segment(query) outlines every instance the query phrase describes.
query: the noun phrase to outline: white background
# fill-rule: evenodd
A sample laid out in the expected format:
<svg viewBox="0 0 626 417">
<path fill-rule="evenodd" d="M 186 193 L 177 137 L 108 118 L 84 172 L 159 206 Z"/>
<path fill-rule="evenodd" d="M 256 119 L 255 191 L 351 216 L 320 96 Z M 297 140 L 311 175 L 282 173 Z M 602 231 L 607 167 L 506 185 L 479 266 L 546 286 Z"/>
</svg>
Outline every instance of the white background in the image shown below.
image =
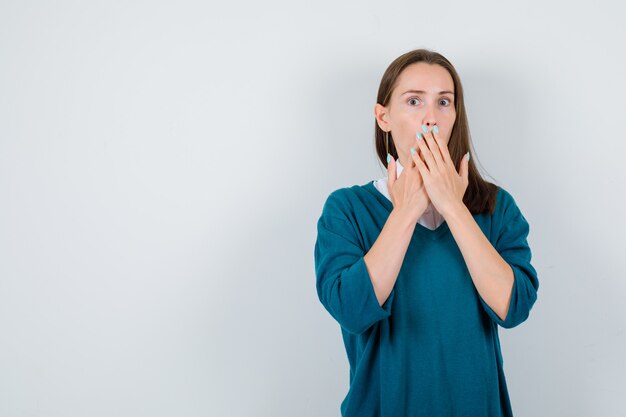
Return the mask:
<svg viewBox="0 0 626 417">
<path fill-rule="evenodd" d="M 316 298 L 313 253 L 317 221 L 327 194 L 340 187 L 362 184 L 386 174 L 375 156 L 373 107 L 382 73 L 395 57 L 421 46 L 438 51 L 455 64 L 463 84 L 476 157 L 491 181 L 508 189 L 530 224 L 529 241 L 540 282 L 538 299 L 528 320 L 514 329 L 500 329 L 505 371 L 515 416 L 624 416 L 626 325 L 624 247 L 625 164 L 624 103 L 626 65 L 624 7 L 620 2 L 375 2 L 353 1 L 212 3 L 203 1 L 0 1 L 0 416 L 39 416 L 339 416 L 339 405 L 348 390 L 348 365 L 339 327 Z"/>
</svg>

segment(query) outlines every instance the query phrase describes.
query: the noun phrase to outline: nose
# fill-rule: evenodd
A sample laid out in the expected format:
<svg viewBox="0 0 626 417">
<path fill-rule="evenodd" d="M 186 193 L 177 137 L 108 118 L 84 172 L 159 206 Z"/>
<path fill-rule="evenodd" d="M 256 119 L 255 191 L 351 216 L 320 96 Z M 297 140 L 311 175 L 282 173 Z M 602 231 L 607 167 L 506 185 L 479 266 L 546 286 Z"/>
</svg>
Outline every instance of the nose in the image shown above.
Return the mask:
<svg viewBox="0 0 626 417">
<path fill-rule="evenodd" d="M 422 124 L 427 126 L 428 130 L 432 130 L 432 129 L 437 123 L 434 113 L 432 109 L 429 109 L 425 114 L 423 120 L 422 119 Z"/>
<path fill-rule="evenodd" d="M 425 119 L 422 124 L 423 126 L 424 124 L 427 128 L 429 132 L 430 131 L 437 125 L 436 121 L 435 121 L 431 119 Z"/>
</svg>

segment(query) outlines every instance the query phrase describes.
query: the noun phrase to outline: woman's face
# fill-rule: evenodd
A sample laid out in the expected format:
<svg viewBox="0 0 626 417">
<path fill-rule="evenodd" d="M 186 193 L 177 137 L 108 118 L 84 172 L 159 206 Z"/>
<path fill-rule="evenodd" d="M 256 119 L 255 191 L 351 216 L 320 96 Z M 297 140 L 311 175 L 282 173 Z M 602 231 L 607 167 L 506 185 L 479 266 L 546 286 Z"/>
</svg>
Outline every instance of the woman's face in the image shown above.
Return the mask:
<svg viewBox="0 0 626 417">
<path fill-rule="evenodd" d="M 455 105 L 454 86 L 452 78 L 446 69 L 439 65 L 420 62 L 406 67 L 399 76 L 388 105 L 385 107 L 377 103 L 375 107 L 375 115 L 378 123 L 383 131 L 390 131 L 402 165 L 406 167 L 411 160 L 410 148 L 414 146 L 417 151 L 416 132 L 423 133 L 422 125 L 426 125 L 429 131 L 437 124 L 439 131 L 439 135 L 447 145 L 449 140 L 456 117 Z"/>
</svg>

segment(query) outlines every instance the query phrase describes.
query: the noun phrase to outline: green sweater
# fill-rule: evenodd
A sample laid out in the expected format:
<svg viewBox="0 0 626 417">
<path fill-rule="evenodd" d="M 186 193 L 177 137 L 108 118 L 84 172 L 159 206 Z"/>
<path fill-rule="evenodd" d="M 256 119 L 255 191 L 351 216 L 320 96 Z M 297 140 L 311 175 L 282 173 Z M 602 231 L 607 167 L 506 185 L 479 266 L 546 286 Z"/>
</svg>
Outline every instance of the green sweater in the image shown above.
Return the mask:
<svg viewBox="0 0 626 417">
<path fill-rule="evenodd" d="M 495 213 L 473 215 L 481 230 L 514 272 L 514 283 L 507 317 L 502 321 L 477 292 L 459 248 L 446 221 L 433 231 L 417 223 L 395 284 L 383 307 L 379 305 L 363 258 L 376 240 L 394 206 L 391 202 L 370 183 L 341 188 L 332 192 L 326 201 L 317 224 L 317 237 L 314 250 L 317 294 L 323 306 L 340 326 L 350 367 L 350 389 L 339 407 L 343 417 L 462 416 L 513 416 L 505 378 L 497 327 L 512 328 L 525 321 L 536 299 L 539 285 L 536 271 L 531 264 L 531 251 L 527 242 L 529 226 L 513 197 L 499 186 Z"/>
</svg>

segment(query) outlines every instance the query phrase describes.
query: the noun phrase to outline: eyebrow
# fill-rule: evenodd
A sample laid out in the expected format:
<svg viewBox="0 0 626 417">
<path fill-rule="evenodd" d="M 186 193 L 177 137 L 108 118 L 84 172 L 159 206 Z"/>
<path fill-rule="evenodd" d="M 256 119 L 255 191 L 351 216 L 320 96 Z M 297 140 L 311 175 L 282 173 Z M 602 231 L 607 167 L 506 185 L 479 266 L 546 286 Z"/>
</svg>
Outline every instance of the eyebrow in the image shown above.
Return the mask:
<svg viewBox="0 0 626 417">
<path fill-rule="evenodd" d="M 408 90 L 401 95 L 404 95 L 410 93 L 414 93 L 425 94 L 426 92 L 422 90 Z M 445 94 L 449 94 L 453 95 L 455 94 L 451 91 L 445 90 L 447 91 L 440 91 L 439 93 L 440 95 Z"/>
</svg>

